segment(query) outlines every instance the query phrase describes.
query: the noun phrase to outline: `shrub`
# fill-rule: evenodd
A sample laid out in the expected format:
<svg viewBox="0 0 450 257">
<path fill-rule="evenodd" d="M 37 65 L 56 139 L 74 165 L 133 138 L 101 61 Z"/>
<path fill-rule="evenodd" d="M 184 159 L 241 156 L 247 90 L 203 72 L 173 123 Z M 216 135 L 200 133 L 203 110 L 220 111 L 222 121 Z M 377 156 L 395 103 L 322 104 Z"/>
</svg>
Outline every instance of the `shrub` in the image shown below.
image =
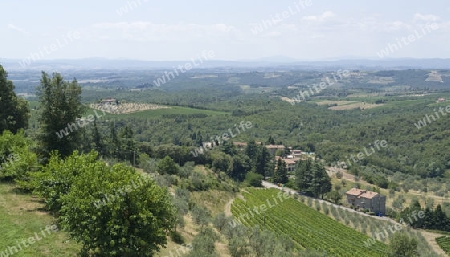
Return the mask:
<svg viewBox="0 0 450 257">
<path fill-rule="evenodd" d="M 244 182 L 248 185 L 254 187 L 262 187 L 262 182 L 263 176 L 259 174 L 252 172 L 251 172 L 247 173 L 247 174 Z"/>
<path fill-rule="evenodd" d="M 184 244 L 184 239 L 181 234 L 177 231 L 172 231 L 170 234 L 171 240 L 177 244 Z"/>
</svg>

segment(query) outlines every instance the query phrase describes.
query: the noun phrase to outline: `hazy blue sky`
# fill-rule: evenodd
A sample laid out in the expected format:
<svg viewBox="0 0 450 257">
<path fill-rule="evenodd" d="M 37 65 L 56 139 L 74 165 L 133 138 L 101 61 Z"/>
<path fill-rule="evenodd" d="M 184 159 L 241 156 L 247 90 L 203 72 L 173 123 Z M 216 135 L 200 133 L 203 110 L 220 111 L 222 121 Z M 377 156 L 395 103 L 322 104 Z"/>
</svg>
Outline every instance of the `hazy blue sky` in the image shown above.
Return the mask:
<svg viewBox="0 0 450 257">
<path fill-rule="evenodd" d="M 393 45 L 388 57 L 414 57 L 418 58 L 437 57 L 450 58 L 450 2 L 446 0 L 379 0 L 375 1 L 363 0 L 311 0 L 309 4 L 304 0 L 261 0 L 257 1 L 243 0 L 212 1 L 202 0 L 177 1 L 173 0 L 129 0 L 90 1 L 84 0 L 71 1 L 51 0 L 40 1 L 32 0 L 1 0 L 0 5 L 0 33 L 1 37 L 0 58 L 12 58 L 23 59 L 40 52 L 40 58 L 47 59 L 102 57 L 150 60 L 183 60 L 195 57 L 206 50 L 214 50 L 217 60 L 239 60 L 275 56 L 285 56 L 302 60 L 315 60 L 348 57 L 380 58 L 378 53 L 390 44 L 397 44 L 398 51 Z M 433 23 L 438 27 L 423 33 L 421 26 Z M 411 35 L 416 35 L 404 43 L 398 41 Z"/>
</svg>

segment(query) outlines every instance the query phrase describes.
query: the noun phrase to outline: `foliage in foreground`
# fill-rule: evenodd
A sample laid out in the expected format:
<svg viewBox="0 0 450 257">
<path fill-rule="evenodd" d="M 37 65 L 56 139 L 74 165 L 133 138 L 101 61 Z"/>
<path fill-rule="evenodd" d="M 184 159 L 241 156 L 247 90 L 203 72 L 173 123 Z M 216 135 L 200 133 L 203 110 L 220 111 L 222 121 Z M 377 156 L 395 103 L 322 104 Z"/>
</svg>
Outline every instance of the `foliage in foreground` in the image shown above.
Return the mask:
<svg viewBox="0 0 450 257">
<path fill-rule="evenodd" d="M 36 189 L 45 199 L 47 208 L 59 214 L 59 220 L 63 229 L 67 230 L 74 239 L 82 244 L 82 256 L 93 254 L 100 256 L 153 256 L 158 249 L 166 244 L 168 230 L 174 229 L 175 217 L 175 210 L 171 202 L 171 198 L 167 191 L 156 185 L 154 181 L 135 172 L 133 168 L 120 164 L 109 167 L 103 162 L 97 160 L 97 152 L 92 152 L 85 155 L 80 155 L 76 152 L 63 161 L 56 155 L 52 155 L 49 163 L 42 172 L 35 176 Z"/>
<path fill-rule="evenodd" d="M 15 87 L 12 81 L 8 80 L 8 74 L 0 64 L 0 129 L 0 133 L 6 130 L 9 130 L 15 133 L 21 129 L 24 129 L 28 126 L 29 110 L 27 101 L 23 99 L 18 97 L 14 91 Z"/>
<path fill-rule="evenodd" d="M 37 155 L 30 151 L 33 145 L 30 139 L 25 138 L 23 131 L 19 131 L 15 134 L 9 131 L 5 130 L 0 136 L 0 178 L 6 180 L 15 180 L 19 183 L 28 179 L 27 171 L 31 170 L 33 168 L 37 165 Z"/>
</svg>

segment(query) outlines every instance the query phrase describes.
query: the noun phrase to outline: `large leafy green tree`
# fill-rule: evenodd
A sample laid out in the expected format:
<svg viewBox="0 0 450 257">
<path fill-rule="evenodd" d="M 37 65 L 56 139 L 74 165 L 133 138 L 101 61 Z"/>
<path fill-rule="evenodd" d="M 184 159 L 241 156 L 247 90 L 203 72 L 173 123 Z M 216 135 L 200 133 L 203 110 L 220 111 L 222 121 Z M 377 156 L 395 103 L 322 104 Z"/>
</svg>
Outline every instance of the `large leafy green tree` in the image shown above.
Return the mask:
<svg viewBox="0 0 450 257">
<path fill-rule="evenodd" d="M 96 151 L 101 155 L 105 155 L 106 151 L 105 150 L 105 145 L 103 141 L 103 139 L 100 133 L 97 123 L 97 119 L 95 116 L 93 123 L 92 130 L 91 135 L 92 133 L 92 148 Z"/>
<path fill-rule="evenodd" d="M 256 173 L 261 175 L 265 178 L 270 169 L 270 166 L 271 156 L 269 152 L 265 146 L 260 146 L 257 152 L 257 154 L 255 160 L 255 171 Z"/>
<path fill-rule="evenodd" d="M 246 147 L 245 148 L 245 153 L 252 161 L 255 160 L 258 153 L 258 147 L 255 141 L 253 140 L 252 140 L 248 142 Z"/>
<path fill-rule="evenodd" d="M 128 161 L 133 164 L 135 163 L 136 154 L 137 146 L 136 148 L 136 143 L 134 139 L 134 133 L 130 127 L 126 126 L 121 129 L 119 133 L 119 137 L 122 142 L 122 146 L 120 149 L 120 153 L 121 159 Z"/>
<path fill-rule="evenodd" d="M 295 172 L 297 185 L 300 191 L 303 191 L 307 193 L 312 195 L 313 193 L 314 192 L 310 191 L 310 186 L 312 182 L 312 176 L 311 172 L 312 168 L 312 159 L 308 159 L 304 161 L 300 161 L 297 165 Z"/>
<path fill-rule="evenodd" d="M 100 256 L 123 256 L 127 257 L 142 256 L 152 256 L 163 246 L 167 243 L 167 233 L 173 229 L 175 224 L 176 210 L 172 204 L 170 195 L 167 190 L 160 187 L 151 179 L 143 177 L 132 168 L 119 163 L 110 169 L 102 162 L 101 164 L 84 167 L 85 172 L 76 179 L 69 193 L 62 197 L 62 206 L 60 219 L 62 227 L 70 232 L 71 236 L 83 245 L 82 254 L 90 252 Z M 100 198 L 102 204 L 96 204 Z"/>
<path fill-rule="evenodd" d="M 168 232 L 174 228 L 176 210 L 172 204 L 170 195 L 167 190 L 157 186 L 154 180 L 137 173 L 133 168 L 120 164 L 110 167 L 103 162 L 98 160 L 98 155 L 95 151 L 81 156 L 76 152 L 62 161 L 57 155 L 52 155 L 48 164 L 42 171 L 34 174 L 36 189 L 45 200 L 47 208 L 58 213 L 62 228 L 70 233 L 71 237 L 82 244 L 81 256 L 153 256 L 158 249 L 166 244 Z"/>
<path fill-rule="evenodd" d="M 26 128 L 28 124 L 29 112 L 28 103 L 23 99 L 17 97 L 14 91 L 14 86 L 12 81 L 8 80 L 8 74 L 0 64 L 0 132 L 1 133 L 5 130 L 9 130 L 15 133 L 22 128 Z"/>
<path fill-rule="evenodd" d="M 288 182 L 288 180 L 286 164 L 280 157 L 277 162 L 277 168 L 275 172 L 274 173 L 274 177 L 273 182 L 276 183 L 280 183 L 284 184 Z"/>
<path fill-rule="evenodd" d="M 239 153 L 233 156 L 233 169 L 228 175 L 231 177 L 240 181 L 244 180 L 246 175 L 251 169 L 251 161 L 248 157 L 248 156 L 241 152 L 239 152 Z"/>
<path fill-rule="evenodd" d="M 167 156 L 158 162 L 157 169 L 158 173 L 163 174 L 175 175 L 178 174 L 179 170 L 179 166 L 173 161 L 173 159 L 168 156 Z"/>
<path fill-rule="evenodd" d="M 222 152 L 217 151 L 213 151 L 210 155 L 213 161 L 212 162 L 212 167 L 219 175 L 221 171 L 225 172 L 229 174 L 233 169 L 233 158 L 229 155 Z"/>
<path fill-rule="evenodd" d="M 109 130 L 110 131 L 109 135 L 108 146 L 108 155 L 111 157 L 119 158 L 119 151 L 121 148 L 121 140 L 119 139 L 119 135 L 118 135 L 115 121 L 109 123 Z"/>
<path fill-rule="evenodd" d="M 323 165 L 320 161 L 315 161 L 308 159 L 304 161 L 300 161 L 296 168 L 296 180 L 299 190 L 311 195 L 317 197 L 321 196 L 323 199 L 323 195 L 331 191 L 332 187 L 331 183 L 331 179 L 328 175 Z"/>
<path fill-rule="evenodd" d="M 78 147 L 80 136 L 80 132 L 83 128 L 85 121 L 76 120 L 83 114 L 85 109 L 81 102 L 81 89 L 75 78 L 72 82 L 64 81 L 62 76 L 58 73 L 54 73 L 51 79 L 46 72 L 42 72 L 42 77 L 40 83 L 37 89 L 37 94 L 39 98 L 40 104 L 39 108 L 40 112 L 39 116 L 40 130 L 38 136 L 39 145 L 38 146 L 38 153 L 43 162 L 47 161 L 51 151 L 56 150 L 64 157 L 69 156 Z"/>
</svg>

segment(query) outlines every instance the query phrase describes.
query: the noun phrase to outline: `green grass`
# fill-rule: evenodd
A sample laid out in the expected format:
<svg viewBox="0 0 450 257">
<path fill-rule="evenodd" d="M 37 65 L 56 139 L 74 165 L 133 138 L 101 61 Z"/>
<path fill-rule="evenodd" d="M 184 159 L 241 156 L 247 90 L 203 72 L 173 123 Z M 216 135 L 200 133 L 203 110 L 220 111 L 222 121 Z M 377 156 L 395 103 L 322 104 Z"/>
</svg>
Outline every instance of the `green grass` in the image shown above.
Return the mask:
<svg viewBox="0 0 450 257">
<path fill-rule="evenodd" d="M 275 204 L 273 199 L 277 198 L 279 190 L 273 189 L 255 189 L 249 188 L 248 193 L 244 193 L 245 201 L 239 198 L 234 201 L 231 210 L 234 216 L 238 218 L 246 226 L 252 227 L 257 225 L 274 232 L 280 235 L 284 234 L 294 240 L 300 248 L 314 249 L 327 252 L 330 256 L 343 256 L 347 257 L 356 256 L 383 256 L 387 246 L 377 240 L 368 248 L 364 244 L 370 237 L 346 226 L 292 198 L 286 199 Z M 261 214 L 250 213 L 249 209 L 253 210 L 260 208 Z M 262 205 L 265 205 L 266 211 L 263 211 Z M 273 205 L 271 208 L 267 202 L 268 201 Z"/>
<path fill-rule="evenodd" d="M 436 238 L 436 240 L 437 244 L 447 253 L 448 256 L 450 253 L 450 237 L 446 236 L 443 236 Z"/>
<path fill-rule="evenodd" d="M 67 233 L 58 231 L 48 234 L 44 232 L 45 237 L 40 233 L 48 226 L 55 224 L 55 218 L 42 210 L 43 204 L 35 198 L 30 195 L 22 194 L 18 193 L 14 185 L 2 182 L 0 184 L 0 231 L 3 233 L 0 241 L 0 256 L 9 256 L 4 254 L 8 247 L 16 247 L 19 252 L 15 254 L 15 250 L 11 248 L 15 256 L 31 257 L 42 256 L 62 257 L 69 256 L 76 256 L 80 249 L 79 245 L 69 239 Z M 31 237 L 41 239 L 32 244 L 27 243 L 28 247 L 21 244 L 22 249 L 21 251 L 18 245 L 22 240 L 28 240 Z M 39 233 L 37 238 L 34 233 Z"/>
</svg>

